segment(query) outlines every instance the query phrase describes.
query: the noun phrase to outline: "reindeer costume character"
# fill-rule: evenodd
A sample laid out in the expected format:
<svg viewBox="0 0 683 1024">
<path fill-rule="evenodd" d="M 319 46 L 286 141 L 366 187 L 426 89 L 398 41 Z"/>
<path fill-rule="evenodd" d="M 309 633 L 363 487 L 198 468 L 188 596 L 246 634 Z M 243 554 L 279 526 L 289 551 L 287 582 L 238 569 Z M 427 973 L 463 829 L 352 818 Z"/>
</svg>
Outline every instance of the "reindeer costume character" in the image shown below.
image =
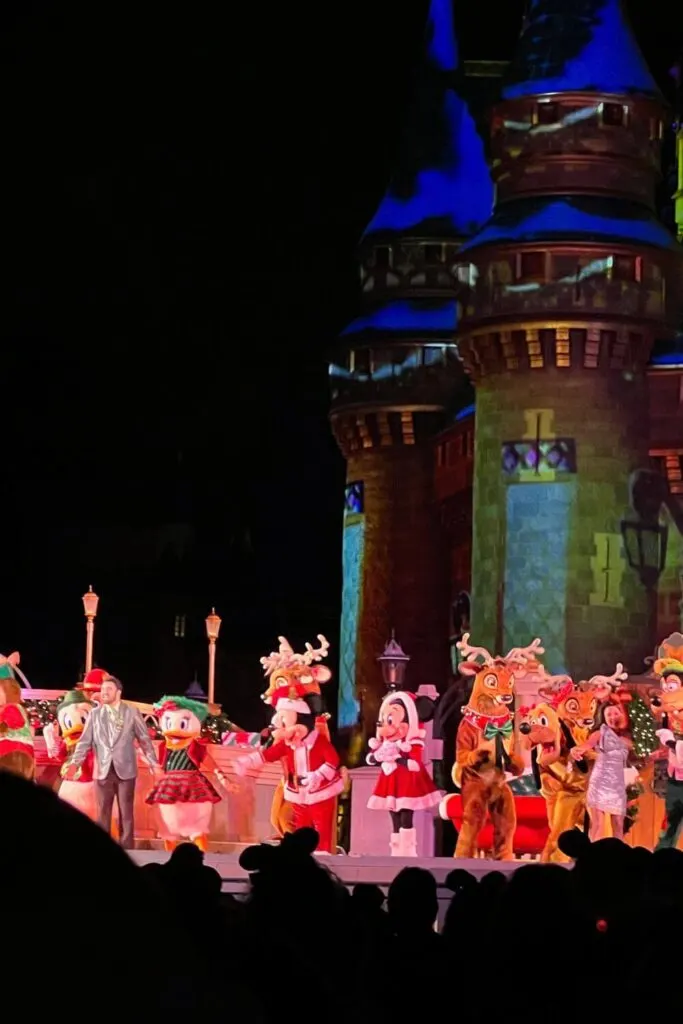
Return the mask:
<svg viewBox="0 0 683 1024">
<path fill-rule="evenodd" d="M 17 651 L 8 656 L 0 655 L 0 769 L 16 774 L 28 780 L 33 780 L 35 775 L 34 739 L 28 714 L 21 698 L 21 688 L 16 676 L 20 673 L 19 667 L 20 657 Z"/>
<path fill-rule="evenodd" d="M 319 648 L 315 649 L 307 642 L 304 654 L 296 654 L 284 636 L 279 638 L 279 650 L 261 659 L 268 681 L 268 690 L 261 696 L 275 711 L 271 724 L 271 740 L 257 752 L 234 763 L 237 774 L 243 774 L 249 767 L 257 768 L 265 762 L 282 761 L 283 779 L 271 809 L 271 821 L 282 833 L 307 826 L 315 828 L 320 835 L 319 851 L 331 852 L 334 845 L 334 822 L 337 796 L 343 791 L 344 782 L 338 756 L 330 740 L 320 687 L 332 677 L 328 667 L 316 663 L 327 656 L 329 644 L 322 635 L 318 635 Z M 285 818 L 283 809 L 289 812 Z"/>
<path fill-rule="evenodd" d="M 469 633 L 457 645 L 464 658 L 459 667 L 463 674 L 474 676 L 473 687 L 456 736 L 456 758 L 453 770 L 453 782 L 462 789 L 462 824 L 455 852 L 457 858 L 474 858 L 477 854 L 477 838 L 489 814 L 493 827 L 493 858 L 499 860 L 514 860 L 513 842 L 516 825 L 516 815 L 513 796 L 506 777 L 522 775 L 524 766 L 523 759 L 517 754 L 513 711 L 515 672 L 544 651 L 538 638 L 525 648 L 513 648 L 505 657 L 495 657 L 482 647 L 474 647 L 469 644 Z M 447 809 L 453 796 L 443 799 L 440 810 L 442 817 L 451 818 Z"/>
<path fill-rule="evenodd" d="M 523 720 L 520 726 L 520 733 L 525 736 L 531 748 L 532 769 L 536 785 L 545 799 L 549 828 L 549 833 L 540 861 L 562 863 L 571 860 L 559 848 L 558 841 L 563 832 L 582 826 L 585 815 L 589 765 L 587 755 L 575 760 L 571 752 L 580 744 L 585 743 L 594 728 L 599 704 L 626 676 L 622 665 L 618 665 L 612 677 L 597 676 L 576 686 L 568 676 L 549 677 L 539 689 L 539 695 L 545 700 L 530 707 L 519 709 Z"/>
</svg>

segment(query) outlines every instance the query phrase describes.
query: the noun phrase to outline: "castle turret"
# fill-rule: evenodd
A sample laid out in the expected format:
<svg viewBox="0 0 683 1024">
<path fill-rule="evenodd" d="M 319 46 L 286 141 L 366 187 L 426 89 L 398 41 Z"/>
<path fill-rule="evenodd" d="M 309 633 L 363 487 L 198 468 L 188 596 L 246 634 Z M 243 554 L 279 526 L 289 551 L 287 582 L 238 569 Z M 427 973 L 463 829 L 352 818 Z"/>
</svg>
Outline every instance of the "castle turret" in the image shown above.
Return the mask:
<svg viewBox="0 0 683 1024">
<path fill-rule="evenodd" d="M 432 0 L 414 100 L 408 114 L 399 155 L 391 184 L 363 238 L 360 253 L 363 309 L 358 317 L 344 332 L 330 372 L 332 387 L 331 425 L 348 465 L 344 520 L 342 625 L 339 716 L 340 727 L 355 726 L 360 717 L 366 730 L 372 731 L 384 685 L 376 662 L 393 630 L 410 656 L 412 684 L 439 684 L 448 674 L 446 567 L 440 554 L 438 523 L 434 500 L 432 440 L 453 408 L 472 401 L 454 341 L 459 287 L 457 252 L 461 243 L 491 214 L 492 188 L 482 141 L 466 105 L 457 90 L 457 53 L 450 0 Z"/>
<path fill-rule="evenodd" d="M 654 600 L 628 565 L 620 524 L 629 507 L 629 474 L 648 463 L 648 410 L 646 369 L 654 340 L 672 336 L 681 281 L 681 250 L 656 217 L 654 206 L 665 112 L 663 101 L 633 38 L 618 0 L 533 0 L 492 128 L 493 171 L 498 197 L 492 218 L 463 248 L 474 282 L 460 325 L 459 349 L 476 388 L 472 625 L 478 643 L 499 649 L 537 635 L 544 638 L 548 668 L 583 676 L 621 660 L 636 673 L 653 646 Z"/>
</svg>

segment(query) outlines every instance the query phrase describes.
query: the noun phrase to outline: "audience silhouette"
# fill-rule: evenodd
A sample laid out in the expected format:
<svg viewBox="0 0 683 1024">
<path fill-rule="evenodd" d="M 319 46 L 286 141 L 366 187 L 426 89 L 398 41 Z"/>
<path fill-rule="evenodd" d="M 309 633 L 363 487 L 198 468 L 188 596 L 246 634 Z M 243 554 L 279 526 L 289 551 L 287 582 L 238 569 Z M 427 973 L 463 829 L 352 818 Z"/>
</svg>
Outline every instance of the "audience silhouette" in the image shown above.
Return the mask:
<svg viewBox="0 0 683 1024">
<path fill-rule="evenodd" d="M 148 1021 L 185 1013 L 260 1024 L 311 1011 L 325 1020 L 395 1024 L 396 1018 L 436 1020 L 447 1015 L 539 1014 L 575 1020 L 578 1015 L 627 1017 L 638 1006 L 660 1014 L 680 1011 L 676 969 L 683 915 L 683 854 L 669 849 L 653 854 L 610 839 L 591 844 L 581 832 L 565 833 L 559 845 L 575 862 L 568 867 L 530 864 L 508 875 L 492 870 L 479 881 L 462 869 L 451 870 L 440 892 L 433 874 L 414 865 L 399 872 L 386 895 L 377 885 L 356 885 L 352 894 L 334 877 L 330 860 L 315 859 L 316 834 L 307 828 L 286 837 L 277 847 L 265 844 L 245 849 L 239 861 L 250 877 L 247 898 L 222 893 L 222 880 L 194 845 L 179 846 L 166 863 L 138 867 L 100 828 L 42 787 L 0 771 L 2 917 L 5 923 L 4 984 L 28 997 L 36 1017 L 58 1007 L 60 985 L 90 1013 L 117 1014 Z M 436 929 L 439 906 L 448 891 L 452 895 L 441 930 Z"/>
</svg>

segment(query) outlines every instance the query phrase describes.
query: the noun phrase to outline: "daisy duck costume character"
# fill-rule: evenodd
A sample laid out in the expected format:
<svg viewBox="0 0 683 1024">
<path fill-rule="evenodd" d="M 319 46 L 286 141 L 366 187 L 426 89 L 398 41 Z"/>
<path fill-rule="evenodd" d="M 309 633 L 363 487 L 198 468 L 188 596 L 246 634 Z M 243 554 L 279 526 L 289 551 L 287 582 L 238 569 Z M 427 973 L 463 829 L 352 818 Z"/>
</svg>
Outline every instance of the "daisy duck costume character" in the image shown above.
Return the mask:
<svg viewBox="0 0 683 1024">
<path fill-rule="evenodd" d="M 225 776 L 216 766 L 206 748 L 206 743 L 202 738 L 202 728 L 209 712 L 207 705 L 182 696 L 165 696 L 154 706 L 164 742 L 158 758 L 165 774 L 146 797 L 146 803 L 158 807 L 162 824 L 161 834 L 167 851 L 173 850 L 178 843 L 186 841 L 193 843 L 203 852 L 207 850 L 213 806 L 222 799 L 202 769 L 213 770 L 220 783 L 225 784 Z"/>
<path fill-rule="evenodd" d="M 417 857 L 417 834 L 413 824 L 414 811 L 431 809 L 438 806 L 444 794 L 436 788 L 423 761 L 426 732 L 422 725 L 434 716 L 434 703 L 430 698 L 394 689 L 384 699 L 380 707 L 376 736 L 369 741 L 370 752 L 366 759 L 368 765 L 379 766 L 381 774 L 367 805 L 369 809 L 389 811 L 393 828 L 390 843 L 391 856 Z"/>
<path fill-rule="evenodd" d="M 90 748 L 76 780 L 77 769 L 72 764 L 72 758 L 94 705 L 82 690 L 76 689 L 67 693 L 57 707 L 57 723 L 49 722 L 42 728 L 48 755 L 53 759 L 59 762 L 62 779 L 58 792 L 59 797 L 95 821 L 98 817 L 96 799 L 95 784 L 93 780 L 94 752 Z"/>
<path fill-rule="evenodd" d="M 234 762 L 236 774 L 244 776 L 251 769 L 257 770 L 265 763 L 281 763 L 283 775 L 282 799 L 292 807 L 292 825 L 295 830 L 306 827 L 314 828 L 319 837 L 318 852 L 332 853 L 334 846 L 336 802 L 344 787 L 339 757 L 329 738 L 319 683 L 331 678 L 329 671 L 313 664 L 326 656 L 330 644 L 322 637 L 318 637 L 321 645 L 316 651 L 309 643 L 303 655 L 294 654 L 284 638 L 280 638 L 280 651 L 262 660 L 270 681 L 265 699 L 275 711 L 271 722 L 272 744 Z"/>
</svg>

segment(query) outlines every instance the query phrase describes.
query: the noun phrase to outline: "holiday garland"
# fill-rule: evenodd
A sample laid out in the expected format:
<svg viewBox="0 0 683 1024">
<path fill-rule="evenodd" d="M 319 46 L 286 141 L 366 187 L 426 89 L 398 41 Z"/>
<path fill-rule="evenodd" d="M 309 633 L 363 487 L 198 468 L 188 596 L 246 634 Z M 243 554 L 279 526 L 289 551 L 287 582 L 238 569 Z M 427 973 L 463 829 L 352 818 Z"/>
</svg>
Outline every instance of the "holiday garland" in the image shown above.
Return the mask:
<svg viewBox="0 0 683 1024">
<path fill-rule="evenodd" d="M 57 708 L 62 698 L 52 700 L 41 700 L 27 699 L 23 701 L 26 710 L 32 727 L 38 735 L 46 725 L 57 720 Z M 224 713 L 219 715 L 208 716 L 203 726 L 202 735 L 208 742 L 219 745 L 225 733 L 238 731 L 236 727 Z M 152 739 L 161 739 L 162 735 L 156 718 L 150 715 L 145 717 L 149 732 Z"/>
</svg>

